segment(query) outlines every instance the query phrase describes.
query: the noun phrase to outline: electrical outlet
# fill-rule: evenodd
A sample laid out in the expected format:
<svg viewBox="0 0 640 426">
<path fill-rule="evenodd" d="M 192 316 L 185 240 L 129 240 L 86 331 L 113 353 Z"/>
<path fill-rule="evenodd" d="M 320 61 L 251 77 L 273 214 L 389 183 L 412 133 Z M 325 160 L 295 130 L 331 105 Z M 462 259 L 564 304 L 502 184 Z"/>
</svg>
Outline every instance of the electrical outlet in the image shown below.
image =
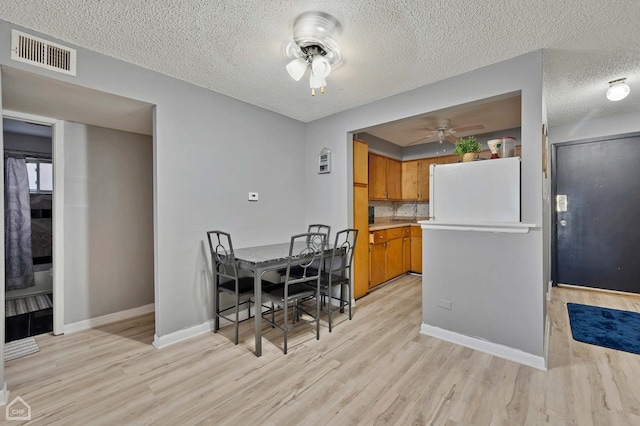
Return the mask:
<svg viewBox="0 0 640 426">
<path fill-rule="evenodd" d="M 258 201 L 259 197 L 258 193 L 256 192 L 249 192 L 248 195 L 248 200 L 251 201 Z"/>
<path fill-rule="evenodd" d="M 438 306 L 446 309 L 451 310 L 452 308 L 452 301 L 447 300 L 443 299 L 438 299 Z"/>
</svg>

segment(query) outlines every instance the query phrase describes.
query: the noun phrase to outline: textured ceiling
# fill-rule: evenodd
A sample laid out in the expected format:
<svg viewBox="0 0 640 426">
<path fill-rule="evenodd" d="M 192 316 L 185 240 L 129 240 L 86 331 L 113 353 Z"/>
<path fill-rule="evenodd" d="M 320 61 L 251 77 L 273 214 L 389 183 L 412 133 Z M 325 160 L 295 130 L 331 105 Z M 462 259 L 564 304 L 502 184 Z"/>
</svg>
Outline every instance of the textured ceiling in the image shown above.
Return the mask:
<svg viewBox="0 0 640 426">
<path fill-rule="evenodd" d="M 550 126 L 573 122 L 586 118 L 640 111 L 640 37 L 636 35 L 640 16 L 639 0 L 494 0 L 490 1 L 454 0 L 408 1 L 399 0 L 303 1 L 299 0 L 187 1 L 143 0 L 3 0 L 0 4 L 0 18 L 55 37 L 198 85 L 305 122 L 320 118 L 541 48 L 549 49 L 545 55 L 545 78 Z M 301 12 L 319 10 L 335 15 L 344 29 L 338 40 L 345 62 L 328 77 L 327 94 L 310 97 L 307 78 L 295 83 L 287 74 L 284 47 L 291 40 L 293 21 Z M 608 81 L 626 76 L 632 89 L 628 98 L 615 104 L 604 97 Z"/>
</svg>

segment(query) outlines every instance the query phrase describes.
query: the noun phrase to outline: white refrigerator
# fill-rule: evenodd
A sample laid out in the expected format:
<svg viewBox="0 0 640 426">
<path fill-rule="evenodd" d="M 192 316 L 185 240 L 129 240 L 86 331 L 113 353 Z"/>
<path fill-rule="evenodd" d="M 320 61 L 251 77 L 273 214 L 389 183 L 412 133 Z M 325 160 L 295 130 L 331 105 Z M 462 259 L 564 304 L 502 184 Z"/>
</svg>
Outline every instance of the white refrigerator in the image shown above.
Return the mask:
<svg viewBox="0 0 640 426">
<path fill-rule="evenodd" d="M 439 165 L 431 165 L 430 174 L 430 219 L 431 223 L 476 224 L 516 223 L 520 222 L 520 157 L 515 157 L 507 158 Z"/>
</svg>

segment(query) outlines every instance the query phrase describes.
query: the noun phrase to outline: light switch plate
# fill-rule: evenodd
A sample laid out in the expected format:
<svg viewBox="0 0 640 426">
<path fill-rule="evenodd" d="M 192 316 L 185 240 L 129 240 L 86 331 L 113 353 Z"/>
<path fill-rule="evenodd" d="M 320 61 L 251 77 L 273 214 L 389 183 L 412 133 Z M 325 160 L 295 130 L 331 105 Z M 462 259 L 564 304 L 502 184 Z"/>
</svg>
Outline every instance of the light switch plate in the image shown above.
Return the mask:
<svg viewBox="0 0 640 426">
<path fill-rule="evenodd" d="M 258 193 L 256 192 L 249 192 L 248 195 L 248 200 L 251 201 L 258 201 L 259 197 Z"/>
</svg>

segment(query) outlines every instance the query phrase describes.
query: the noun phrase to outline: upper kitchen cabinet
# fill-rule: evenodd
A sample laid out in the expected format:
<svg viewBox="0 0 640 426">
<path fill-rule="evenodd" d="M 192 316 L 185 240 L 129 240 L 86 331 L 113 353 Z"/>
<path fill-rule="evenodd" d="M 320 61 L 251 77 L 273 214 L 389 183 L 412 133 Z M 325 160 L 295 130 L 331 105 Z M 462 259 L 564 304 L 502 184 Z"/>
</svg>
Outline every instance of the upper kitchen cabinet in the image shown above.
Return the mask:
<svg viewBox="0 0 640 426">
<path fill-rule="evenodd" d="M 380 200 L 402 200 L 402 162 L 397 160 L 371 153 L 369 153 L 369 174 L 368 179 L 369 199 Z"/>
<path fill-rule="evenodd" d="M 354 139 L 353 144 L 353 176 L 354 184 L 368 185 L 368 176 L 367 163 L 368 145 L 361 141 Z"/>
<path fill-rule="evenodd" d="M 443 157 L 434 157 L 417 160 L 407 161 L 402 163 L 402 199 L 408 201 L 429 201 L 429 168 L 431 164 L 443 164 Z"/>
</svg>

